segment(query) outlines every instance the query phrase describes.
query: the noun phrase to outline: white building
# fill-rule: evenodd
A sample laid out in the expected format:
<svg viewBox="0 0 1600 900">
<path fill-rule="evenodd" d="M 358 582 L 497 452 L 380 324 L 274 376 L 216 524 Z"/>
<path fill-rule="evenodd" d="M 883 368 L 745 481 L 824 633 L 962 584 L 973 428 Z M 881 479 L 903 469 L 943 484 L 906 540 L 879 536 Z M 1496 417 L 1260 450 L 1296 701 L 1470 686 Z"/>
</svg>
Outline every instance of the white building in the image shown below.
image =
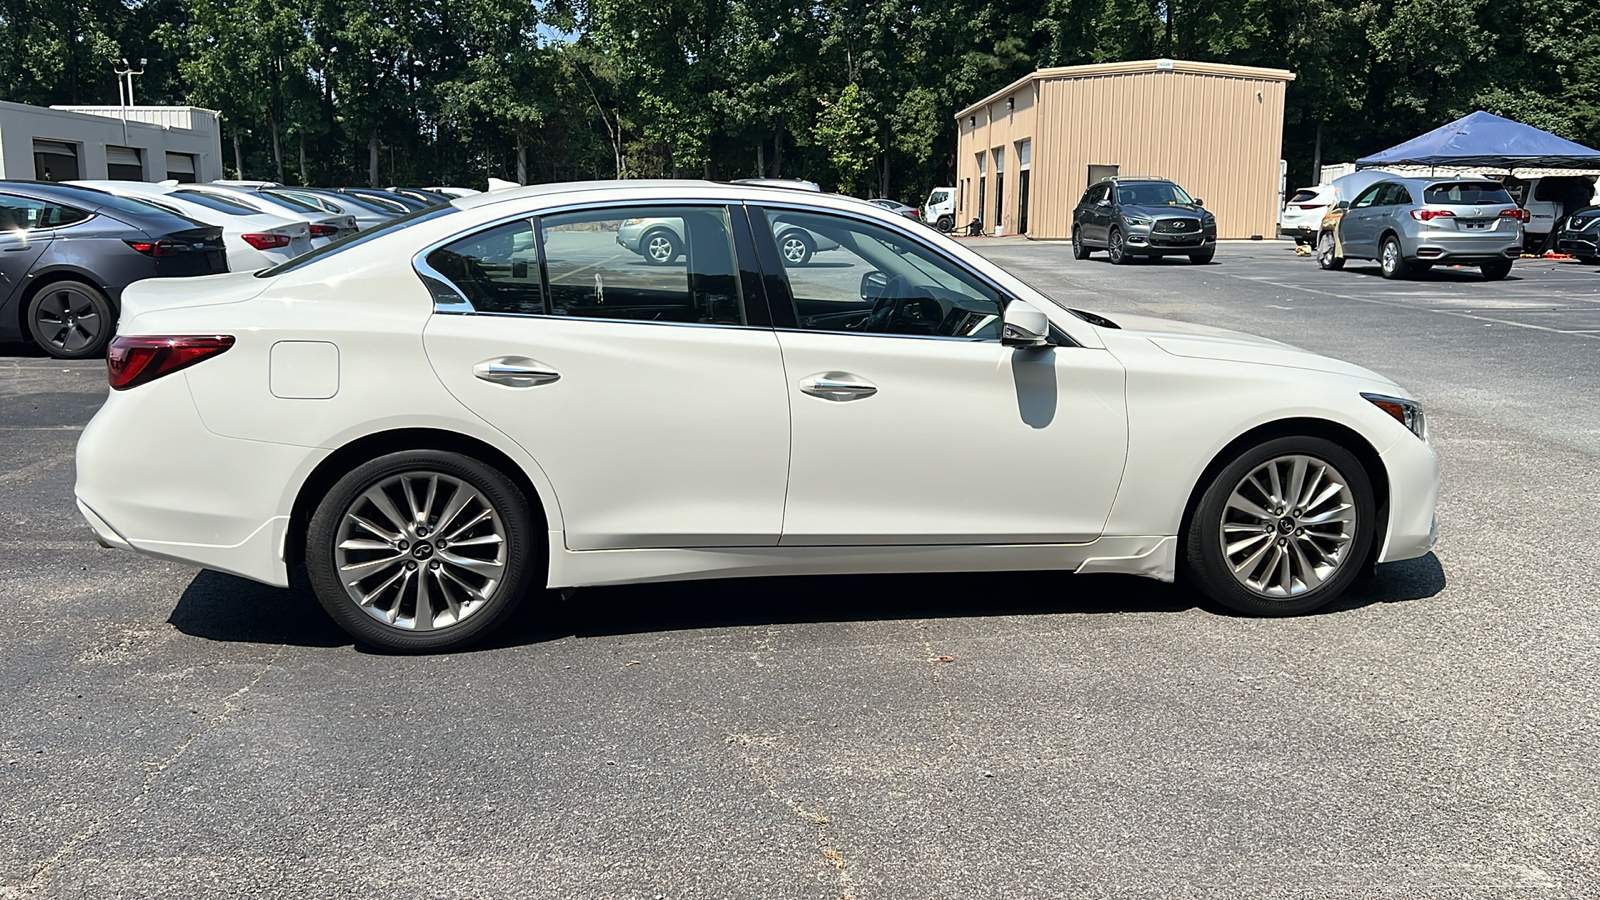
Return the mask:
<svg viewBox="0 0 1600 900">
<path fill-rule="evenodd" d="M 218 112 L 191 107 L 39 107 L 0 101 L 0 179 L 63 181 L 79 179 L 203 182 L 223 178 Z"/>
</svg>

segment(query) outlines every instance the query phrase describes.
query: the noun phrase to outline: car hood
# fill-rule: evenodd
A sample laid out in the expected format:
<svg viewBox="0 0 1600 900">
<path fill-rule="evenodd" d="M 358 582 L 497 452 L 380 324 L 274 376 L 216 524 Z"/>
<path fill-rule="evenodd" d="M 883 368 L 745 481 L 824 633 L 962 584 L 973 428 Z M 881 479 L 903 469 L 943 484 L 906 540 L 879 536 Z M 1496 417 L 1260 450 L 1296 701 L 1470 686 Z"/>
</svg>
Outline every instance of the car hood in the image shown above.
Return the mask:
<svg viewBox="0 0 1600 900">
<path fill-rule="evenodd" d="M 1141 205 L 1123 205 L 1122 210 L 1125 215 L 1137 214 L 1155 217 L 1204 219 L 1206 213 L 1202 207 L 1189 205 L 1177 206 L 1162 204 L 1149 206 Z"/>
<path fill-rule="evenodd" d="M 1113 333 L 1146 340 L 1172 356 L 1278 366 L 1357 377 L 1392 385 L 1391 380 L 1366 368 L 1311 352 L 1286 343 L 1227 329 L 1144 316 L 1127 316 L 1118 314 L 1113 320 L 1119 328 Z"/>
</svg>

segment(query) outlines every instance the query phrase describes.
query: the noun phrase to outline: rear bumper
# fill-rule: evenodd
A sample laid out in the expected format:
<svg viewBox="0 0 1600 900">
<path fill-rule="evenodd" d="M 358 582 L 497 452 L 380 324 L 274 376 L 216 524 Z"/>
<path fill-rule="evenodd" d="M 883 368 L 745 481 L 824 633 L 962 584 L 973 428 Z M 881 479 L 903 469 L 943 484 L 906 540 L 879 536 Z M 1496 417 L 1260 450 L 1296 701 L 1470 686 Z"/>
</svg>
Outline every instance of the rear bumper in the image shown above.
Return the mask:
<svg viewBox="0 0 1600 900">
<path fill-rule="evenodd" d="M 1507 235 L 1479 236 L 1445 236 L 1430 234 L 1414 238 L 1412 247 L 1408 248 L 1407 257 L 1428 262 L 1479 263 L 1494 262 L 1520 258 L 1522 250 L 1522 237 L 1519 232 Z"/>
</svg>

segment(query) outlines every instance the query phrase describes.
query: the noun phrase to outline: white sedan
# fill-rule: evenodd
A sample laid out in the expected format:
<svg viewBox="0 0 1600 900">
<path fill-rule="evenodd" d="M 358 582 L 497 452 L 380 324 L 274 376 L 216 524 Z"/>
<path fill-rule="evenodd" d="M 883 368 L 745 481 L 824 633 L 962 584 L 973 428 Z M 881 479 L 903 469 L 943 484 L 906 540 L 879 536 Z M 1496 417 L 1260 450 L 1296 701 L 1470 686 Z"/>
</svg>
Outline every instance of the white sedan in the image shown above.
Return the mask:
<svg viewBox="0 0 1600 900">
<path fill-rule="evenodd" d="M 494 628 L 531 589 L 751 575 L 1040 570 L 1184 577 L 1223 605 L 1255 615 L 1297 614 L 1325 605 L 1374 564 L 1424 555 L 1434 544 L 1438 470 L 1420 406 L 1386 377 L 1280 343 L 1196 325 L 1069 311 L 951 239 L 860 201 L 781 188 L 672 181 L 547 185 L 474 196 L 409 215 L 261 273 L 140 282 L 125 292 L 120 334 L 109 351 L 111 394 L 78 443 L 77 504 L 103 543 L 284 586 L 302 563 L 322 605 L 363 644 L 419 652 L 459 646 Z M 615 243 L 617 228 L 632 218 L 678 219 L 687 244 L 680 263 L 653 266 Z M 785 267 L 770 223 L 792 223 L 840 244 L 827 267 Z"/>
<path fill-rule="evenodd" d="M 208 225 L 216 225 L 222 228 L 230 272 L 248 272 L 284 262 L 312 249 L 309 225 L 306 221 L 265 213 L 227 198 L 210 195 L 175 196 L 173 186 L 131 181 L 105 180 L 83 180 L 70 183 L 123 197 L 141 200 Z"/>
</svg>

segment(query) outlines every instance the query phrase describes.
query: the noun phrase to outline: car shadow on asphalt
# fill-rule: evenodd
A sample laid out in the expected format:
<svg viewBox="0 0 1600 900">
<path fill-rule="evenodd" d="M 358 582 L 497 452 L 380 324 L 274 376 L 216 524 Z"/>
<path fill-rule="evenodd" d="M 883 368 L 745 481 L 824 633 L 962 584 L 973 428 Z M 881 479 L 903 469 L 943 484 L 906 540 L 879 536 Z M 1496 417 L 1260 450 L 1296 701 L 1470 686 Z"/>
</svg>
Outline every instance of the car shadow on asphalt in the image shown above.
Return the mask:
<svg viewBox="0 0 1600 900">
<path fill-rule="evenodd" d="M 786 577 L 714 580 L 582 589 L 565 601 L 553 592 L 535 591 L 512 620 L 475 649 L 484 650 L 577 637 L 676 631 L 736 626 L 1007 616 L 1127 613 L 1177 613 L 1197 609 L 1224 616 L 1234 616 L 1184 584 L 1169 584 L 1123 575 L 1076 576 L 1065 572 Z M 322 610 L 300 576 L 292 589 L 279 589 L 208 570 L 199 572 L 183 593 L 168 621 L 182 633 L 207 640 L 332 648 L 353 644 Z M 1447 580 L 1438 559 L 1432 555 L 1380 567 L 1377 577 L 1358 579 L 1341 598 L 1315 615 L 1332 615 L 1375 605 L 1424 599 L 1442 592 Z"/>
</svg>

